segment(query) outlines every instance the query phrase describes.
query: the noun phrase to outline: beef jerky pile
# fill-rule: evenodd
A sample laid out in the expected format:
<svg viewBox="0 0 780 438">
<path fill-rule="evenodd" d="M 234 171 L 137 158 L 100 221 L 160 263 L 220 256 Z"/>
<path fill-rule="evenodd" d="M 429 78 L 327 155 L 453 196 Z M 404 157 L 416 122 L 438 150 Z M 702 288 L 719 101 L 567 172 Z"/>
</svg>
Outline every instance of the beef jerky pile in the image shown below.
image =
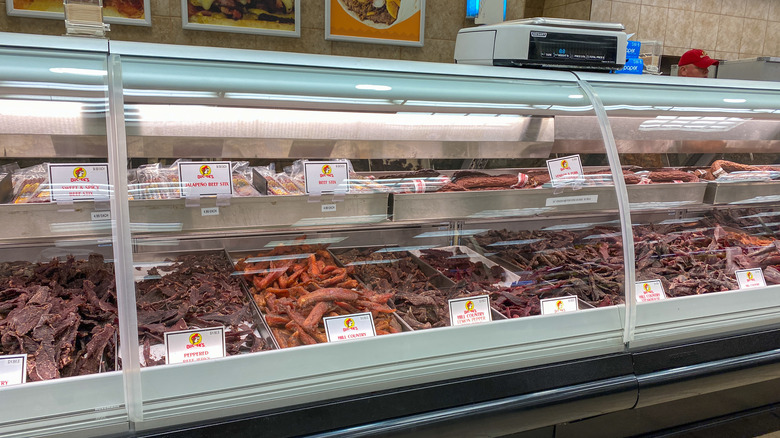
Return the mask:
<svg viewBox="0 0 780 438">
<path fill-rule="evenodd" d="M 637 280 L 660 279 L 668 296 L 673 297 L 739 289 L 734 272 L 739 269 L 763 268 L 766 284 L 780 284 L 780 242 L 770 228 L 762 225 L 760 216 L 744 210 L 714 211 L 710 216 L 682 224 L 634 226 L 636 254 Z M 744 230 L 769 230 L 769 235 L 760 236 L 747 234 Z"/>
<path fill-rule="evenodd" d="M 0 264 L 0 355 L 27 354 L 27 380 L 36 381 L 96 373 L 102 369 L 108 371 L 115 370 L 115 334 L 117 330 L 117 315 L 115 282 L 112 264 L 104 262 L 102 256 L 92 254 L 88 260 L 77 260 L 69 256 L 65 261 L 53 260 L 48 263 L 17 262 Z"/>
<path fill-rule="evenodd" d="M 518 266 L 517 272 L 524 286 L 512 290 L 517 294 L 529 294 L 542 299 L 570 295 L 576 295 L 581 299 L 596 306 L 605 306 L 624 302 L 623 287 L 624 278 L 623 269 L 622 244 L 619 229 L 612 227 L 596 227 L 588 230 L 580 231 L 557 230 L 553 232 L 539 231 L 522 231 L 494 230 L 475 236 L 478 246 L 489 249 L 500 257 Z M 499 243 L 521 241 L 528 243 L 503 245 Z"/>
<path fill-rule="evenodd" d="M 149 279 L 136 283 L 137 315 L 140 341 L 143 346 L 145 366 L 164 364 L 166 359 L 152 356 L 151 345 L 164 344 L 164 332 L 200 328 L 224 326 L 227 355 L 233 355 L 245 352 L 254 352 L 271 349 L 262 338 L 257 336 L 251 305 L 241 287 L 239 277 L 230 275 L 233 271 L 231 264 L 223 252 L 180 255 L 171 266 L 152 268 L 148 275 L 161 275 L 160 279 Z"/>
<path fill-rule="evenodd" d="M 245 273 L 245 278 L 252 283 L 251 292 L 281 348 L 327 342 L 323 321 L 323 317 L 340 316 L 368 312 L 372 313 L 376 334 L 381 335 L 400 332 L 402 327 L 393 315 L 395 311 L 387 303 L 392 299 L 393 293 L 380 293 L 364 288 L 352 275 L 353 267 L 339 267 L 331 255 L 322 245 L 302 245 L 294 247 L 280 246 L 268 252 L 257 255 L 258 261 L 240 260 L 235 267 Z"/>
<path fill-rule="evenodd" d="M 489 267 L 481 261 L 471 261 L 468 255 L 457 249 L 453 252 L 440 249 L 427 249 L 421 251 L 420 259 L 427 263 L 455 282 L 457 289 L 465 289 L 470 291 L 491 290 L 496 284 L 506 281 L 506 271 L 500 266 L 496 265 Z"/>
<path fill-rule="evenodd" d="M 354 267 L 357 275 L 372 289 L 379 292 L 392 292 L 397 314 L 415 330 L 449 326 L 449 317 L 448 300 L 455 298 L 472 295 L 451 288 L 439 289 L 432 283 L 432 279 L 421 270 L 416 260 L 407 251 L 378 253 L 371 249 L 354 249 L 337 254 L 338 259 L 346 264 L 357 262 L 387 261 L 389 263 L 359 264 Z"/>
</svg>

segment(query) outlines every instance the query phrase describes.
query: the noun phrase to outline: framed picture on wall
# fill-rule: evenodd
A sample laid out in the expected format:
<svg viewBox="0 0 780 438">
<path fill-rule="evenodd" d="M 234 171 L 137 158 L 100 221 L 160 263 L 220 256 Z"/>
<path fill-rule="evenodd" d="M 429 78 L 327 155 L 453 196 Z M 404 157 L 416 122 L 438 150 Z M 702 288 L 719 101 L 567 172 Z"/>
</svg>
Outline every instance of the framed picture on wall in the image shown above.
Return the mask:
<svg viewBox="0 0 780 438">
<path fill-rule="evenodd" d="M 368 43 L 413 46 L 422 47 L 423 42 L 425 7 L 425 0 L 377 0 L 373 1 L 357 0 L 326 0 L 326 21 L 325 26 L 326 40 L 363 42 Z"/>
<path fill-rule="evenodd" d="M 301 0 L 248 0 L 244 3 L 240 0 L 181 0 L 182 8 L 182 21 L 184 29 L 256 34 L 291 37 L 300 37 L 300 6 Z"/>
<path fill-rule="evenodd" d="M 103 12 L 104 22 L 114 24 L 145 26 L 151 26 L 150 0 L 103 0 Z M 15 16 L 64 20 L 64 11 L 63 0 L 6 0 L 6 7 L 8 16 Z"/>
</svg>

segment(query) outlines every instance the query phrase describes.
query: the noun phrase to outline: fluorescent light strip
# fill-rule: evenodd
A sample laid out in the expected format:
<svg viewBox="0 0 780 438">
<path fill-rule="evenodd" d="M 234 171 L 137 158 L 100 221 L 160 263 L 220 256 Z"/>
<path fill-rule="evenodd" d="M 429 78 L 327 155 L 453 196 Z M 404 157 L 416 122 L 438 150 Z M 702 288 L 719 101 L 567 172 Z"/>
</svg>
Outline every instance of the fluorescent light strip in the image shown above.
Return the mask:
<svg viewBox="0 0 780 438">
<path fill-rule="evenodd" d="M 412 238 L 425 238 L 438 237 L 461 236 L 469 236 L 482 233 L 489 231 L 489 229 L 477 229 L 473 230 L 453 230 L 447 231 L 427 232 L 419 234 Z"/>
<path fill-rule="evenodd" d="M 268 248 L 272 248 L 282 246 L 291 246 L 314 245 L 324 245 L 336 243 L 341 242 L 347 239 L 347 237 L 334 237 L 332 238 L 315 238 L 301 239 L 289 240 L 271 241 L 267 243 L 264 247 Z"/>
<path fill-rule="evenodd" d="M 393 247 L 383 248 L 373 252 L 376 253 L 400 252 L 407 251 L 417 251 L 435 248 L 439 245 L 422 245 L 420 246 L 413 246 L 397 247 Z"/>
</svg>

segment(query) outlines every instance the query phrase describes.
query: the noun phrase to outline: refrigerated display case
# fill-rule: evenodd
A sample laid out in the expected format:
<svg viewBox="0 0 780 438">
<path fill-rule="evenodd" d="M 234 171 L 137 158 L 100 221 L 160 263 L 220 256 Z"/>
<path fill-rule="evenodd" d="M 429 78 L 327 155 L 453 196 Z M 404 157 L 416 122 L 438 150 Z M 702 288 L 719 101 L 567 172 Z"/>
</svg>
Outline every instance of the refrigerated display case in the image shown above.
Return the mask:
<svg viewBox="0 0 780 438">
<path fill-rule="evenodd" d="M 119 315 L 118 370 L 2 388 L 0 398 L 27 401 L 0 414 L 0 430 L 13 437 L 34 434 L 118 434 L 261 433 L 272 435 L 406 434 L 437 435 L 579 434 L 582 427 L 612 422 L 612 433 L 647 431 L 698 420 L 699 411 L 650 425 L 630 417 L 646 409 L 757 384 L 776 387 L 780 378 L 780 297 L 772 269 L 780 265 L 776 231 L 778 140 L 780 88 L 768 83 L 625 77 L 610 75 L 112 42 L 94 55 L 102 65 L 92 77 L 102 95 L 101 134 L 61 138 L 56 123 L 31 123 L 12 133 L 32 143 L 54 138 L 83 149 L 101 140 L 113 187 L 109 221 L 96 228 L 82 204 L 3 205 L 3 215 L 28 214 L 2 241 L 13 260 L 31 260 L 30 245 L 65 246 L 55 231 L 70 233 L 66 241 L 95 240 L 115 265 Z M 45 70 L 36 94 L 61 101 L 49 78 L 63 68 L 54 61 L 81 53 L 65 47 L 72 39 L 42 38 L 30 54 L 30 42 L 6 43 L 5 54 L 23 58 L 3 73 L 7 95 L 21 95 L 19 79 Z M 15 155 L 52 163 L 91 154 L 18 146 Z M 740 289 L 734 272 L 759 268 L 768 286 Z M 635 288 L 647 282 L 663 287 L 666 299 L 652 302 Z M 66 205 L 85 217 L 72 218 L 81 226 L 61 225 Z M 564 311 L 541 314 L 549 298 Z M 83 394 L 89 399 L 78 405 L 58 402 Z M 757 406 L 778 401 L 767 395 L 754 401 Z M 716 159 L 754 166 L 739 174 L 738 167 Z"/>
</svg>

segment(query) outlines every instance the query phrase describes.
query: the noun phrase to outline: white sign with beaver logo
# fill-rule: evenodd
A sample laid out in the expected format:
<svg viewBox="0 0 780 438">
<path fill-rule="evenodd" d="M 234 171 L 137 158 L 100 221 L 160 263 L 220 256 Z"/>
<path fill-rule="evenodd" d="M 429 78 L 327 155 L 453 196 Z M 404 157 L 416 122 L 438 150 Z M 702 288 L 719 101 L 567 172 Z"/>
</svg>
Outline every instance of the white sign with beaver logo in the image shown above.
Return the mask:
<svg viewBox="0 0 780 438">
<path fill-rule="evenodd" d="M 108 199 L 112 190 L 109 185 L 107 164 L 48 164 L 52 202 L 71 201 L 86 201 L 98 199 Z"/>
</svg>

